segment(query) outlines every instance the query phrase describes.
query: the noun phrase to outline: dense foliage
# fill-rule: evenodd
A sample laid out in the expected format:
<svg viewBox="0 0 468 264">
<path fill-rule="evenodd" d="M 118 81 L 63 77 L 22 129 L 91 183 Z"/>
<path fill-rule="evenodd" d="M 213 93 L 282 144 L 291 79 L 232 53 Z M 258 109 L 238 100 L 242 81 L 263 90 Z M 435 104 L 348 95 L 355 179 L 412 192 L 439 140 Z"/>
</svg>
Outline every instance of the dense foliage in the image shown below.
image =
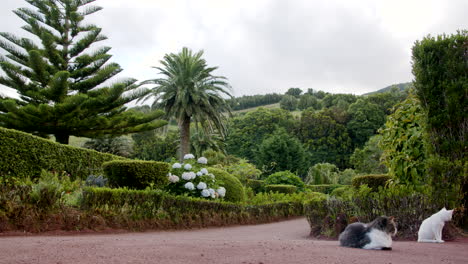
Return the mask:
<svg viewBox="0 0 468 264">
<path fill-rule="evenodd" d="M 279 185 L 277 184 L 284 185 L 291 185 L 296 186 L 298 191 L 303 191 L 305 186 L 305 185 L 301 178 L 300 178 L 295 174 L 287 170 L 286 171 L 282 171 L 274 173 L 267 177 L 264 181 L 265 185 Z"/>
</svg>

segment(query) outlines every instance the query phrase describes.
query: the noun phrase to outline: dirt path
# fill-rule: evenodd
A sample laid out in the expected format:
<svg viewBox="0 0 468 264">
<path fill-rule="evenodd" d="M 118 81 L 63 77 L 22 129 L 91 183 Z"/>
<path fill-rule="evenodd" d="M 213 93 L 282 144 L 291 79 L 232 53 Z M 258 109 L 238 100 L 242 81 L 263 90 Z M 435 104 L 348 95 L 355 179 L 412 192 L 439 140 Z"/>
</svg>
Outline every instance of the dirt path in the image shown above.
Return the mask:
<svg viewBox="0 0 468 264">
<path fill-rule="evenodd" d="M 84 263 L 161 263 L 165 264 L 180 263 L 217 263 L 262 264 L 281 263 L 373 263 L 397 264 L 408 263 L 468 263 L 468 239 L 440 244 L 424 244 L 413 242 L 394 242 L 393 251 L 374 251 L 339 247 L 337 241 L 319 241 L 308 238 L 309 228 L 307 221 L 302 218 L 294 220 L 254 226 L 240 226 L 224 228 L 214 228 L 183 231 L 170 231 L 135 233 L 44 236 L 24 236 L 0 237 L 0 263 L 49 263 L 55 264 Z"/>
</svg>

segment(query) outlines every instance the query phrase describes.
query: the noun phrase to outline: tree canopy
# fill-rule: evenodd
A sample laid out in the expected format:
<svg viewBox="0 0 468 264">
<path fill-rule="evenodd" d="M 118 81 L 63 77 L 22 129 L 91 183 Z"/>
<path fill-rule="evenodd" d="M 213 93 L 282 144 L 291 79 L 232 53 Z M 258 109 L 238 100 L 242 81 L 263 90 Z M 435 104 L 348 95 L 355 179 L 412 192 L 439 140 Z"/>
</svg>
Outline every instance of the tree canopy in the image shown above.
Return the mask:
<svg viewBox="0 0 468 264">
<path fill-rule="evenodd" d="M 43 136 L 53 134 L 58 142 L 67 143 L 70 135 L 92 137 L 108 134 L 118 135 L 153 129 L 165 125 L 166 121 L 156 120 L 164 114 L 158 110 L 147 114 L 126 109 L 125 105 L 145 95 L 148 91 L 137 87 L 135 79 L 127 79 L 112 83 L 108 81 L 122 70 L 117 63 L 108 63 L 111 56 L 108 52 L 110 47 L 90 48 L 93 44 L 106 39 L 97 25 L 83 23 L 85 17 L 97 12 L 102 8 L 87 5 L 94 1 L 84 0 L 79 1 L 59 0 L 27 0 L 34 8 L 19 8 L 13 12 L 27 24 L 21 28 L 38 38 L 39 43 L 27 38 L 19 38 L 12 34 L 4 32 L 0 32 L 0 47 L 7 52 L 7 56 L 0 56 L 0 67 L 6 75 L 0 77 L 0 84 L 14 89 L 19 93 L 20 99 L 0 97 L 0 125 Z"/>
</svg>

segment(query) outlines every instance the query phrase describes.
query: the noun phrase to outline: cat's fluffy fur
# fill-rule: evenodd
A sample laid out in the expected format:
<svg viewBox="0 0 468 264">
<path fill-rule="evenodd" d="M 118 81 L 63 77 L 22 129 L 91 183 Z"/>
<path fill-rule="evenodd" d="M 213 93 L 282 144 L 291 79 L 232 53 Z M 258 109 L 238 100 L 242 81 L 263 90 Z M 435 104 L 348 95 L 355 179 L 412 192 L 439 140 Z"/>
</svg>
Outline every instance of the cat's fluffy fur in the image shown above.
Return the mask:
<svg viewBox="0 0 468 264">
<path fill-rule="evenodd" d="M 442 230 L 446 222 L 452 220 L 453 210 L 448 210 L 447 211 L 445 207 L 439 211 L 423 221 L 419 229 L 418 234 L 418 242 L 424 242 L 441 243 L 445 242 L 442 239 Z"/>
<path fill-rule="evenodd" d="M 393 217 L 380 216 L 373 221 L 369 223 L 362 223 L 358 222 L 348 225 L 339 237 L 340 246 L 367 249 L 376 249 L 391 250 L 392 242 L 392 235 L 396 235 L 397 230 L 395 222 Z"/>
</svg>

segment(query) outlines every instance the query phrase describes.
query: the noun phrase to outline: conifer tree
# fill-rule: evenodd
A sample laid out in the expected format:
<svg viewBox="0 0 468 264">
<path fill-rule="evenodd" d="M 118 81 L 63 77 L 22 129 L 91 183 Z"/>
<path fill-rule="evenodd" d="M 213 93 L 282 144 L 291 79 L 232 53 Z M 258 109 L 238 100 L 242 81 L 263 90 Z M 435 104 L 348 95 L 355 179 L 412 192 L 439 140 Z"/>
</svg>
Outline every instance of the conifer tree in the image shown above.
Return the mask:
<svg viewBox="0 0 468 264">
<path fill-rule="evenodd" d="M 70 135 L 88 137 L 94 137 L 107 134 L 118 135 L 149 130 L 165 125 L 165 121 L 157 120 L 164 112 L 156 111 L 146 114 L 125 108 L 125 104 L 146 95 L 148 91 L 139 87 L 133 78 L 110 83 L 110 79 L 123 70 L 117 63 L 107 63 L 111 57 L 108 53 L 110 47 L 96 47 L 92 45 L 107 38 L 101 34 L 101 28 L 95 25 L 83 23 L 85 17 L 99 11 L 101 7 L 88 5 L 96 0 L 25 0 L 35 8 L 19 8 L 13 12 L 27 24 L 22 28 L 36 37 L 40 42 L 25 38 L 19 38 L 10 33 L 0 32 L 0 48 L 7 52 L 5 56 L 0 56 L 0 67 L 5 74 L 0 76 L 0 84 L 15 89 L 19 95 L 20 99 L 0 97 L 0 125 L 43 136 L 53 134 L 58 142 L 67 144 Z"/>
</svg>

